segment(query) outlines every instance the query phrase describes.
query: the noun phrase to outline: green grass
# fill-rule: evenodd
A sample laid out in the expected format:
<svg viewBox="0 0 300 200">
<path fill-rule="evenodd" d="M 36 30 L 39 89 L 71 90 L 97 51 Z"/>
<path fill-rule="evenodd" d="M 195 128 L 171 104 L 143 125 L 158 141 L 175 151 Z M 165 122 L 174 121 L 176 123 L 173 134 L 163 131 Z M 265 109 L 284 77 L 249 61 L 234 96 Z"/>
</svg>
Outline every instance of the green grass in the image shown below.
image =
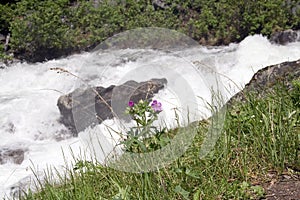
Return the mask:
<svg viewBox="0 0 300 200">
<path fill-rule="evenodd" d="M 223 132 L 213 150 L 205 159 L 199 159 L 199 151 L 203 140 L 203 136 L 210 123 L 209 119 L 198 123 L 198 132 L 191 146 L 184 155 L 168 166 L 157 171 L 148 173 L 127 173 L 108 168 L 95 163 L 78 160 L 73 168 L 68 170 L 68 178 L 61 176 L 59 184 L 51 184 L 51 179 L 36 193 L 29 192 L 23 199 L 116 199 L 151 199 L 155 200 L 178 199 L 258 199 L 266 194 L 261 184 L 270 181 L 269 172 L 279 175 L 284 171 L 292 173 L 299 173 L 300 164 L 299 153 L 300 125 L 300 109 L 299 105 L 300 89 L 298 82 L 292 90 L 288 90 L 283 86 L 279 86 L 262 98 L 257 98 L 257 94 L 247 94 L 245 102 L 236 102 L 227 110 Z"/>
</svg>

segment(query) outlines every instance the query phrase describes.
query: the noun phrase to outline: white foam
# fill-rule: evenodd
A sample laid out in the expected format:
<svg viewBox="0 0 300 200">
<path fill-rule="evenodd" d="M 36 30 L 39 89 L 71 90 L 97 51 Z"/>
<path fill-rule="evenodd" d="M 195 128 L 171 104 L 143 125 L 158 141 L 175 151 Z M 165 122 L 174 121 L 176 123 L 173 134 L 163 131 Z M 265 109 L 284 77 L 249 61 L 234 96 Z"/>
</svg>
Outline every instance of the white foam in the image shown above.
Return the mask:
<svg viewBox="0 0 300 200">
<path fill-rule="evenodd" d="M 162 102 L 164 111 L 160 115 L 162 122 L 166 119 L 168 124 L 174 124 L 175 117 L 174 108 L 181 108 L 187 105 L 195 106 L 195 113 L 200 113 L 203 118 L 209 116 L 209 110 L 203 110 L 205 105 L 200 97 L 204 99 L 210 99 L 210 94 L 204 80 L 212 78 L 207 75 L 212 65 L 220 75 L 225 87 L 230 90 L 226 94 L 228 98 L 240 90 L 251 78 L 256 71 L 268 65 L 300 59 L 300 42 L 294 43 L 283 46 L 272 44 L 265 38 L 259 35 L 248 37 L 239 44 L 231 44 L 230 46 L 210 48 L 203 47 L 187 49 L 176 52 L 177 57 L 166 53 L 152 50 L 120 50 L 99 55 L 95 53 L 86 53 L 48 62 L 35 64 L 18 64 L 0 71 L 0 147 L 19 148 L 27 149 L 23 163 L 19 165 L 9 163 L 0 166 L 0 198 L 10 193 L 9 188 L 20 180 L 32 175 L 32 165 L 42 171 L 51 165 L 58 167 L 62 166 L 73 161 L 72 154 L 69 149 L 71 147 L 75 156 L 79 155 L 82 145 L 79 138 L 71 138 L 59 141 L 60 135 L 64 135 L 67 131 L 65 127 L 57 122 L 60 116 L 56 103 L 60 95 L 65 94 L 84 84 L 81 80 L 70 74 L 58 74 L 49 68 L 61 67 L 86 80 L 92 85 L 100 85 L 106 87 L 112 84 L 119 84 L 132 79 L 143 81 L 153 78 L 163 78 L 167 70 L 177 72 L 168 78 L 167 88 L 158 93 L 155 98 Z M 196 98 L 190 102 L 187 96 L 179 96 L 185 92 L 185 87 L 175 91 L 180 85 L 175 83 L 184 83 L 184 79 Z M 201 67 L 202 74 L 195 73 L 195 69 Z M 159 63 L 167 63 L 167 66 L 163 65 L 159 67 Z M 178 79 L 182 76 L 183 80 Z M 140 73 L 136 72 L 141 69 Z"/>
</svg>

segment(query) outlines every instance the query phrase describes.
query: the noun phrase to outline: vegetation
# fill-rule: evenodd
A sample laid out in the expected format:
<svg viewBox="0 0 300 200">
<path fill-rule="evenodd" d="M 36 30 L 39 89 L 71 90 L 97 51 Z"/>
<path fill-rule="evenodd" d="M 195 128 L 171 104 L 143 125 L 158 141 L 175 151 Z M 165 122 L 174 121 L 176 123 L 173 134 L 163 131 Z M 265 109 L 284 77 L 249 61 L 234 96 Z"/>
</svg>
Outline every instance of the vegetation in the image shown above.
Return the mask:
<svg viewBox="0 0 300 200">
<path fill-rule="evenodd" d="M 197 125 L 197 134 L 192 145 L 185 154 L 169 165 L 157 171 L 144 173 L 127 173 L 103 166 L 98 163 L 81 160 L 76 160 L 76 164 L 67 170 L 67 175 L 58 174 L 60 180 L 58 184 L 54 184 L 50 175 L 45 183 L 41 181 L 40 189 L 36 194 L 30 191 L 21 198 L 26 199 L 162 199 L 260 199 L 266 194 L 262 184 L 271 180 L 270 174 L 280 175 L 284 171 L 288 173 L 300 173 L 300 158 L 299 154 L 300 138 L 300 81 L 295 81 L 292 88 L 288 89 L 284 86 L 279 84 L 277 88 L 264 97 L 259 99 L 255 94 L 247 94 L 246 102 L 236 102 L 226 111 L 226 117 L 222 134 L 212 152 L 204 159 L 199 159 L 199 152 L 206 132 L 211 123 L 210 119 L 201 121 Z M 119 32 L 140 27 L 149 27 L 153 26 L 174 29 L 186 34 L 203 44 L 217 45 L 240 41 L 250 34 L 260 33 L 267 36 L 277 30 L 300 28 L 300 9 L 297 9 L 298 0 L 283 1 L 279 0 L 259 1 L 246 0 L 242 1 L 232 0 L 165 0 L 166 7 L 153 6 L 152 0 L 116 0 L 112 1 L 64 0 L 21 0 L 8 3 L 3 1 L 0 5 L 0 33 L 5 35 L 11 33 L 10 51 L 4 52 L 2 43 L 0 47 L 0 59 L 10 59 L 7 53 L 14 53 L 14 57 L 34 62 L 55 58 L 78 51 L 91 49 L 101 42 Z M 125 151 L 132 152 L 146 152 L 158 149 L 169 143 L 173 136 L 177 134 L 178 129 L 172 130 L 155 130 L 156 135 L 141 140 L 133 134 L 124 141 Z"/>
<path fill-rule="evenodd" d="M 300 165 L 299 147 L 300 137 L 300 81 L 295 81 L 291 90 L 280 84 L 274 90 L 269 92 L 265 97 L 258 99 L 256 94 L 247 94 L 245 102 L 235 102 L 232 107 L 227 110 L 223 132 L 212 152 L 204 159 L 199 159 L 199 152 L 203 139 L 204 134 L 211 123 L 210 119 L 199 122 L 196 136 L 192 145 L 184 155 L 168 166 L 155 172 L 141 173 L 128 173 L 115 170 L 95 163 L 77 159 L 76 165 L 67 171 L 67 176 L 60 175 L 60 184 L 53 184 L 49 175 L 46 183 L 38 193 L 27 193 L 24 199 L 151 199 L 232 199 L 259 199 L 265 196 L 265 189 L 261 186 L 275 178 L 284 171 L 288 173 L 299 173 Z M 127 145 L 127 151 L 131 151 L 132 147 Z M 153 143 L 159 139 L 154 137 Z M 149 138 L 144 140 L 149 144 Z M 144 145 L 139 145 L 141 151 Z M 163 132 L 160 137 L 165 137 Z M 133 145 L 137 148 L 137 142 Z M 158 148 L 154 145 L 153 149 Z M 138 150 L 134 147 L 133 151 Z"/>
<path fill-rule="evenodd" d="M 281 1 L 283 0 L 258 1 L 246 0 L 242 1 L 232 0 L 216 0 L 212 1 L 202 0 L 164 0 L 166 7 L 154 6 L 152 0 L 106 0 L 102 1 L 74 0 L 17 0 L 9 4 L 1 1 L 0 8 L 0 33 L 4 34 L 11 33 L 10 52 L 14 53 L 15 57 L 29 61 L 41 61 L 65 55 L 78 51 L 91 49 L 102 41 L 115 34 L 123 31 L 140 27 L 163 27 L 178 30 L 193 38 L 203 44 L 216 45 L 238 42 L 250 34 L 260 33 L 269 36 L 273 31 L 291 28 L 300 29 L 300 11 L 297 0 Z"/>
</svg>

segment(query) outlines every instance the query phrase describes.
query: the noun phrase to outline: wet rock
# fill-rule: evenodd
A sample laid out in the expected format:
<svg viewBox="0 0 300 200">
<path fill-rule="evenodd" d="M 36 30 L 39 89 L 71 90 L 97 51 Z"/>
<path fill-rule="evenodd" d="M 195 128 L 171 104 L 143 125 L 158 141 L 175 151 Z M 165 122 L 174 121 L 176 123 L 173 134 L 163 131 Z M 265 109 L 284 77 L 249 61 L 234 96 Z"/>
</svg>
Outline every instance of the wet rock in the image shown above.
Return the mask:
<svg viewBox="0 0 300 200">
<path fill-rule="evenodd" d="M 252 88 L 257 90 L 265 88 L 269 88 L 275 85 L 279 81 L 288 84 L 293 80 L 294 80 L 300 77 L 300 60 L 296 60 L 298 61 L 286 62 L 266 67 L 260 70 L 256 73 L 254 75 L 250 81 L 245 87 L 253 89 Z"/>
<path fill-rule="evenodd" d="M 34 193 L 35 192 L 41 189 L 40 187 L 45 184 L 45 179 L 44 177 L 45 173 L 40 171 L 36 171 L 35 170 L 34 175 L 30 175 L 23 178 L 16 183 L 12 185 L 8 188 L 9 190 L 8 199 L 22 199 L 25 197 L 29 190 Z"/>
<path fill-rule="evenodd" d="M 0 69 L 4 69 L 6 67 L 5 63 L 1 62 L 0 63 Z"/>
<path fill-rule="evenodd" d="M 17 149 L 12 149 L 5 147 L 4 148 L 0 148 L 0 163 L 1 165 L 7 163 L 21 164 L 23 162 L 24 158 L 24 154 L 26 151 L 26 149 L 16 148 Z"/>
<path fill-rule="evenodd" d="M 16 64 L 21 62 L 21 61 L 13 57 L 15 56 L 11 53 L 6 52 L 6 54 L 5 54 L 7 57 L 1 60 L 0 63 L 0 69 L 4 69 L 12 66 Z"/>
<path fill-rule="evenodd" d="M 5 128 L 5 131 L 12 134 L 15 133 L 16 128 L 14 124 L 11 122 L 7 123 L 3 128 Z"/>
<path fill-rule="evenodd" d="M 283 45 L 293 42 L 300 41 L 300 31 L 288 30 L 284 30 L 286 31 L 275 32 L 277 33 L 272 34 L 270 40 L 271 42 Z"/>
<path fill-rule="evenodd" d="M 262 97 L 268 92 L 274 88 L 274 86 L 278 84 L 278 83 L 282 83 L 290 89 L 292 86 L 292 81 L 300 78 L 300 60 L 296 60 L 298 61 L 286 62 L 266 67 L 260 70 L 256 73 L 254 75 L 248 84 L 246 84 L 245 88 L 241 91 L 232 97 L 229 101 L 229 105 L 234 101 L 244 101 L 246 93 L 253 92 L 257 95 L 258 98 Z"/>
<path fill-rule="evenodd" d="M 79 88 L 69 94 L 61 96 L 58 100 L 57 105 L 61 114 L 60 122 L 70 129 L 75 136 L 86 128 L 98 124 L 107 119 L 111 119 L 116 116 L 120 118 L 126 119 L 124 112 L 128 102 L 130 100 L 137 102 L 142 99 L 150 101 L 155 93 L 164 88 L 164 84 L 168 83 L 166 79 L 151 79 L 151 80 L 144 82 L 129 81 L 119 86 L 112 85 L 106 88 L 102 87 L 87 88 Z"/>
</svg>

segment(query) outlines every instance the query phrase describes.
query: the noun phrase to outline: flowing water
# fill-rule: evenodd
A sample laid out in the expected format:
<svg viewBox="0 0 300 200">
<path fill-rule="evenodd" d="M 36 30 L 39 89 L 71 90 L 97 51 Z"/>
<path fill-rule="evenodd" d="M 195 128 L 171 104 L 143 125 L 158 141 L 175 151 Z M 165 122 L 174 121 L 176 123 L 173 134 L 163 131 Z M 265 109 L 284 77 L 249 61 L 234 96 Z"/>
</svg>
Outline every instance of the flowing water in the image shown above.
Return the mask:
<svg viewBox="0 0 300 200">
<path fill-rule="evenodd" d="M 89 80 L 89 84 L 107 87 L 112 84 L 119 84 L 129 80 L 144 81 L 153 78 L 164 78 L 164 71 L 157 72 L 162 67 L 157 63 L 166 63 L 175 69 L 177 75 L 180 74 L 189 86 L 196 100 L 210 98 L 209 91 L 202 88 L 203 83 L 193 67 L 181 67 L 190 62 L 190 66 L 195 66 L 199 63 L 203 66 L 214 66 L 224 86 L 227 99 L 243 88 L 243 87 L 259 69 L 269 65 L 300 59 L 300 42 L 293 43 L 283 46 L 272 44 L 265 38 L 258 35 L 248 37 L 238 44 L 231 44 L 227 46 L 209 48 L 205 47 L 195 47 L 176 52 L 180 59 L 175 59 L 166 52 L 156 50 L 138 49 L 111 50 L 101 53 L 85 53 L 47 62 L 34 64 L 19 63 L 7 68 L 0 70 L 0 152 L 4 149 L 20 149 L 25 152 L 23 162 L 19 164 L 12 163 L 12 159 L 4 160 L 0 167 L 0 198 L 12 195 L 18 186 L 28 185 L 33 174 L 33 170 L 37 174 L 43 174 L 44 170 L 54 167 L 61 169 L 67 164 L 73 162 L 75 157 L 81 154 L 83 145 L 80 137 L 73 137 L 65 127 L 58 122 L 60 114 L 56 104 L 58 99 L 62 94 L 66 94 L 83 85 L 83 83 L 78 77 Z M 167 87 L 154 97 L 162 102 L 165 111 L 162 115 L 167 119 L 172 119 L 172 109 L 179 104 L 183 105 L 186 97 L 180 97 L 180 92 L 174 92 L 169 76 Z M 73 74 L 59 73 L 49 68 L 63 68 Z M 179 87 L 179 91 L 186 90 L 177 85 L 173 83 L 173 87 Z M 206 111 L 201 112 L 201 105 L 196 110 L 202 114 Z M 105 122 L 110 126 L 111 119 Z M 207 115 L 202 115 L 197 117 L 207 117 Z M 196 93 L 201 89 L 201 94 Z M 152 69 L 156 69 L 155 74 Z"/>
</svg>

